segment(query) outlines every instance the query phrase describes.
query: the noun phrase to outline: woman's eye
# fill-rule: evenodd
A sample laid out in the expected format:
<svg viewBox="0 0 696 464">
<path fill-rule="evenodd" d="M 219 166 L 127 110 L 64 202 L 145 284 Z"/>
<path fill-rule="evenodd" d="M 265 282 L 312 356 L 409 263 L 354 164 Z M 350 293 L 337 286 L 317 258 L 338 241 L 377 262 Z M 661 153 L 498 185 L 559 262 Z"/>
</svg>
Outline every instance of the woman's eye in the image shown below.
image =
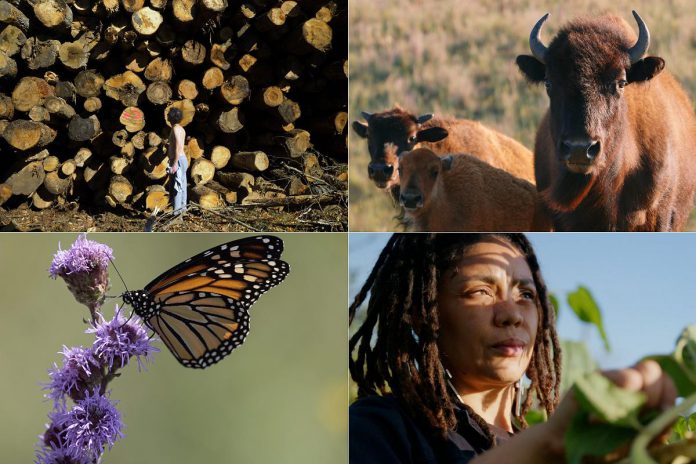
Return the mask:
<svg viewBox="0 0 696 464">
<path fill-rule="evenodd" d="M 525 299 L 531 300 L 535 300 L 536 299 L 536 295 L 533 291 L 529 290 L 521 290 L 520 292 L 520 296 Z"/>
</svg>

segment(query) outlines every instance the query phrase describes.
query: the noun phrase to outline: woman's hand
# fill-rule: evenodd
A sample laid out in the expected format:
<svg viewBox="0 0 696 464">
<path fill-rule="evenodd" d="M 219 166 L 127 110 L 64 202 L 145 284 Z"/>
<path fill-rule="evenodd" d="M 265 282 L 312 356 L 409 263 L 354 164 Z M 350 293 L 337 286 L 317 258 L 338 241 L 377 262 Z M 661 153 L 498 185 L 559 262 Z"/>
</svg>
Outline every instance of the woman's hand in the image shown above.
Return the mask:
<svg viewBox="0 0 696 464">
<path fill-rule="evenodd" d="M 644 407 L 647 410 L 655 409 L 664 410 L 674 405 L 677 397 L 677 390 L 671 378 L 664 373 L 657 362 L 650 360 L 645 360 L 629 368 L 601 372 L 619 387 L 632 391 L 640 391 L 646 395 L 646 403 Z M 564 455 L 564 439 L 565 433 L 573 417 L 578 410 L 578 404 L 571 390 L 563 399 L 554 413 L 545 425 L 550 439 L 550 449 L 559 455 Z"/>
<path fill-rule="evenodd" d="M 173 164 L 169 169 L 171 174 L 176 174 L 178 167 L 178 165 L 177 164 Z"/>
</svg>

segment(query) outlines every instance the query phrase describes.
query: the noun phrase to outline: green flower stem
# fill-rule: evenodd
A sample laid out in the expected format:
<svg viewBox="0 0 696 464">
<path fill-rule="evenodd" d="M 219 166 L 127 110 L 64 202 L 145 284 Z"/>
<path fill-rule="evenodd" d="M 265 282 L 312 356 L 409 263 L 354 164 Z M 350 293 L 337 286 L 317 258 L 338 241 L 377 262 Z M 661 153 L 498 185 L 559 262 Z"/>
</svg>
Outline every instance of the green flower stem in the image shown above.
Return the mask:
<svg viewBox="0 0 696 464">
<path fill-rule="evenodd" d="M 658 464 L 650 455 L 647 450 L 649 443 L 680 416 L 687 414 L 696 403 L 696 393 L 693 393 L 682 401 L 683 402 L 666 411 L 646 426 L 643 429 L 636 437 L 632 445 L 630 455 L 630 462 L 633 464 Z"/>
</svg>

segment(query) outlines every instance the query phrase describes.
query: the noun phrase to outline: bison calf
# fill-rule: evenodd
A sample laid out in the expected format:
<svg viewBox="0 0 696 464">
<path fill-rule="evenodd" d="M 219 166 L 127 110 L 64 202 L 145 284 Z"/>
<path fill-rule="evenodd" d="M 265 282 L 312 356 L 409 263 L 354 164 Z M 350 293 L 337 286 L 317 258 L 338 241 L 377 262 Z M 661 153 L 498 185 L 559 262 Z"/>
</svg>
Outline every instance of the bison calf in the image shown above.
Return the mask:
<svg viewBox="0 0 696 464">
<path fill-rule="evenodd" d="M 534 183 L 533 155 L 529 150 L 516 141 L 475 121 L 460 119 L 435 117 L 431 114 L 417 116 L 397 106 L 390 110 L 372 114 L 362 112 L 366 122 L 354 121 L 352 126 L 357 135 L 367 139 L 371 161 L 368 166 L 368 176 L 379 188 L 388 189 L 399 185 L 397 154 L 420 147 L 427 148 L 439 155 L 451 153 L 469 153 L 493 166 L 504 170 L 518 177 Z M 393 144 L 397 149 L 395 153 L 389 152 L 384 148 L 389 144 Z"/>
<path fill-rule="evenodd" d="M 516 177 L 500 169 L 495 168 L 475 157 L 467 154 L 457 154 L 440 157 L 430 149 L 420 148 L 399 155 L 399 168 L 401 179 L 400 203 L 403 208 L 403 221 L 408 230 L 421 231 L 517 231 L 550 230 L 550 222 L 543 211 L 535 187 L 527 181 Z"/>
</svg>

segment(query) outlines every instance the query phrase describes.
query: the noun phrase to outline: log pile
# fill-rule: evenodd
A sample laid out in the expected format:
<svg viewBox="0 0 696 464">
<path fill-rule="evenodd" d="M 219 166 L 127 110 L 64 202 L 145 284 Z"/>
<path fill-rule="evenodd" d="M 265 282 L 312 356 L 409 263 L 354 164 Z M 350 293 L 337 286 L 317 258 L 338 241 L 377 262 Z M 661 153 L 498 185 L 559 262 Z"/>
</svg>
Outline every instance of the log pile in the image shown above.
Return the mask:
<svg viewBox="0 0 696 464">
<path fill-rule="evenodd" d="M 187 135 L 185 152 L 189 160 L 190 197 L 204 207 L 215 208 L 231 204 L 248 204 L 310 193 L 317 152 L 341 163 L 347 159 L 347 0 L 198 0 L 0 0 L 0 205 L 29 201 L 37 209 L 75 199 L 78 203 L 164 210 L 168 205 L 171 179 L 167 172 L 167 143 L 170 131 L 165 115 L 172 106 L 181 109 Z M 280 166 L 291 166 L 309 175 L 298 176 Z"/>
</svg>

